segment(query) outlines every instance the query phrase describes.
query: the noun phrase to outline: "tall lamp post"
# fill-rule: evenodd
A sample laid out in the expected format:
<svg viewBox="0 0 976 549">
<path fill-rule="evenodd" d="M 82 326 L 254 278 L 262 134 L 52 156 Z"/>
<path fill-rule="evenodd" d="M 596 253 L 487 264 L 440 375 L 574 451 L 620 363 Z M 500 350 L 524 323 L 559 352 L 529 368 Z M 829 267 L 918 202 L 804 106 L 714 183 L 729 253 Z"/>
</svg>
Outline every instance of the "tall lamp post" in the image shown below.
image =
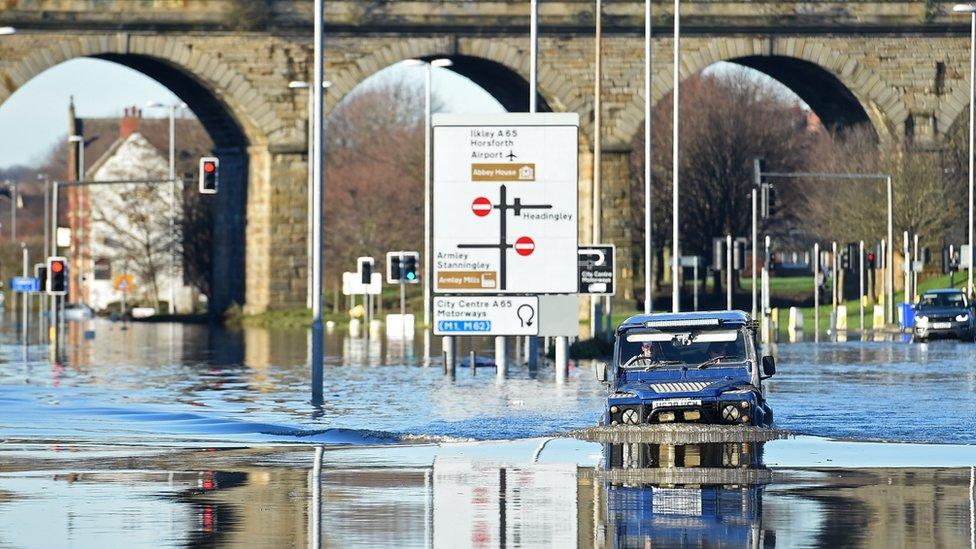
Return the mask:
<svg viewBox="0 0 976 549">
<path fill-rule="evenodd" d="M 171 251 L 170 263 L 171 279 L 170 284 L 168 312 L 172 315 L 176 312 L 175 306 L 176 292 L 176 224 L 178 193 L 176 177 L 175 152 L 175 125 L 176 111 L 187 107 L 186 103 L 165 104 L 161 102 L 148 102 L 145 108 L 167 108 L 169 120 L 169 164 L 168 177 L 171 183 L 172 199 L 170 207 L 170 222 L 171 242 L 170 247 Z"/>
<path fill-rule="evenodd" d="M 971 24 L 970 65 L 970 75 L 969 126 L 969 140 L 968 163 L 969 170 L 968 217 L 968 240 L 970 257 L 968 259 L 969 265 L 967 283 L 967 294 L 972 298 L 974 289 L 974 267 L 973 263 L 974 247 L 974 136 L 974 117 L 976 117 L 976 70 L 976 4 L 957 4 L 952 8 L 955 13 L 970 15 Z"/>
<path fill-rule="evenodd" d="M 680 257 L 679 202 L 680 125 L 680 63 L 681 59 L 680 46 L 680 0 L 674 0 L 673 45 L 673 130 L 672 145 L 673 163 L 672 232 L 672 312 L 680 312 L 680 270 L 679 261 Z"/>
<path fill-rule="evenodd" d="M 432 287 L 431 259 L 432 237 L 432 190 L 431 147 L 432 71 L 434 67 L 443 68 L 450 67 L 453 63 L 449 58 L 439 58 L 428 61 L 419 59 L 409 59 L 403 62 L 405 66 L 423 66 L 425 70 L 424 109 L 424 239 L 423 300 L 424 340 L 424 364 L 429 364 L 431 342 L 430 319 Z"/>
<path fill-rule="evenodd" d="M 312 345 L 310 363 L 312 382 L 312 406 L 320 406 L 323 402 L 324 334 L 324 322 L 322 316 L 323 299 L 322 290 L 324 265 L 323 250 L 323 199 L 325 183 L 324 170 L 324 95 L 323 91 L 324 75 L 324 0 L 314 0 L 313 45 L 313 74 L 312 83 L 313 107 L 312 111 L 313 129 L 312 137 L 313 147 L 312 156 L 313 182 L 312 219 L 313 223 L 312 286 Z"/>
<path fill-rule="evenodd" d="M 313 124 L 314 95 L 308 92 L 307 109 L 307 137 L 307 166 L 307 244 L 306 248 L 307 260 L 306 265 L 310 266 L 312 262 L 313 250 L 313 210 L 312 206 L 314 191 L 314 182 L 312 166 L 313 146 L 313 135 L 314 131 Z M 307 268 L 306 307 L 312 309 L 313 294 L 312 289 L 312 268 Z M 310 86 L 308 81 L 289 81 L 288 89 L 308 89 Z M 332 81 L 323 81 L 323 90 L 332 87 Z"/>
<path fill-rule="evenodd" d="M 652 169 L 651 139 L 652 93 L 652 0 L 645 0 L 645 66 L 644 83 L 645 89 L 644 120 L 644 209 L 644 252 L 645 288 L 644 313 L 649 314 L 653 311 L 652 276 L 652 183 L 651 179 Z"/>
</svg>

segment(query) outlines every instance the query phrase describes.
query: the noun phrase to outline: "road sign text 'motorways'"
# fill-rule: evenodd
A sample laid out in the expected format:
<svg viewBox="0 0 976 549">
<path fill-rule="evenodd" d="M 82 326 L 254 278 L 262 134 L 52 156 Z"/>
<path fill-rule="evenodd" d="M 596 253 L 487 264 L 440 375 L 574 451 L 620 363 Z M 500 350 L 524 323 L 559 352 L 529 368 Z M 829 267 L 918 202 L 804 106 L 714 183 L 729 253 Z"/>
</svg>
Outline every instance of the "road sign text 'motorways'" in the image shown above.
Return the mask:
<svg viewBox="0 0 976 549">
<path fill-rule="evenodd" d="M 539 309 L 537 296 L 440 296 L 433 299 L 434 335 L 495 335 L 506 336 L 539 335 Z"/>
<path fill-rule="evenodd" d="M 579 116 L 572 113 L 508 113 L 489 115 L 435 115 L 433 119 L 433 280 L 435 293 L 576 293 L 578 289 L 577 249 L 578 231 L 578 146 Z"/>
</svg>

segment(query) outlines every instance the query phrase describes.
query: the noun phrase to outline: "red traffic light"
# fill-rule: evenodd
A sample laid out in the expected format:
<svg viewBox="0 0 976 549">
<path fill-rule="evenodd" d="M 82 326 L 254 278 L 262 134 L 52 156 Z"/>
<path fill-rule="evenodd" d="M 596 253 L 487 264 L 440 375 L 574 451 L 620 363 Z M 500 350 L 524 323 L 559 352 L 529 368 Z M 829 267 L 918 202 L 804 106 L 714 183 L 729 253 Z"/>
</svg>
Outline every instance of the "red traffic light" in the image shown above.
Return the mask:
<svg viewBox="0 0 976 549">
<path fill-rule="evenodd" d="M 212 173 L 216 171 L 216 164 L 212 162 L 204 162 L 203 166 L 204 172 L 208 173 Z"/>
<path fill-rule="evenodd" d="M 64 270 L 64 266 L 63 262 L 57 261 L 55 261 L 51 263 L 51 268 L 52 272 L 56 273 L 60 273 Z"/>
</svg>

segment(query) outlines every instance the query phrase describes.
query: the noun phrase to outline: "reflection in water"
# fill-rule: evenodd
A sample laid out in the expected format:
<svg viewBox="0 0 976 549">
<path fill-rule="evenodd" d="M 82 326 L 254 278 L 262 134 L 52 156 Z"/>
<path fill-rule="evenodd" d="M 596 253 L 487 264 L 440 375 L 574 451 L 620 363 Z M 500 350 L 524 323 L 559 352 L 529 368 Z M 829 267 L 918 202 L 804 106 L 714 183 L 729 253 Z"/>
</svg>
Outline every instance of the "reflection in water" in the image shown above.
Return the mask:
<svg viewBox="0 0 976 549">
<path fill-rule="evenodd" d="M 697 547 L 905 547 L 918 546 L 971 547 L 972 495 L 970 469 L 777 470 L 775 476 L 761 464 L 762 449 L 753 444 L 674 446 L 606 445 L 598 467 L 560 460 L 553 463 L 551 445 L 535 459 L 509 451 L 494 452 L 482 445 L 401 448 L 400 454 L 387 449 L 278 448 L 258 450 L 153 451 L 60 447 L 26 448 L 0 455 L 0 547 L 73 547 L 141 546 L 410 547 Z"/>
<path fill-rule="evenodd" d="M 750 547 L 767 546 L 766 534 L 762 528 L 762 494 L 764 485 L 772 481 L 771 473 L 762 465 L 762 443 L 737 443 L 674 445 L 627 443 L 605 445 L 603 470 L 596 474 L 601 480 L 595 498 L 603 500 L 607 546 L 616 547 L 678 546 L 709 547 L 717 546 Z"/>
</svg>

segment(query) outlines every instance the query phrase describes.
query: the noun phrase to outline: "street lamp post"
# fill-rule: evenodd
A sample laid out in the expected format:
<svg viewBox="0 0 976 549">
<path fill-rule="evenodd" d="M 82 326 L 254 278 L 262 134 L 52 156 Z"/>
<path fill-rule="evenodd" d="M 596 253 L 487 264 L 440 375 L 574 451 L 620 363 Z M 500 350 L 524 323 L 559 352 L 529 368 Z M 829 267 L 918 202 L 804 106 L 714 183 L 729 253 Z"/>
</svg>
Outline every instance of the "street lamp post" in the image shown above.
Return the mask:
<svg viewBox="0 0 976 549">
<path fill-rule="evenodd" d="M 431 141 L 432 93 L 432 71 L 433 67 L 444 68 L 451 66 L 453 62 L 447 58 L 439 58 L 429 61 L 418 59 L 410 59 L 403 62 L 407 66 L 425 66 L 424 106 L 424 253 L 423 288 L 424 350 L 423 362 L 426 366 L 430 363 L 431 338 L 430 320 L 432 285 L 431 259 L 432 239 L 432 207 L 431 198 L 432 194 Z M 449 353 L 452 358 L 454 353 Z"/>
<path fill-rule="evenodd" d="M 307 266 L 312 265 L 313 247 L 313 210 L 312 206 L 314 191 L 314 182 L 312 166 L 313 146 L 313 137 L 314 129 L 313 124 L 314 94 L 308 92 L 307 109 L 307 155 L 308 159 L 307 180 L 307 232 L 306 245 Z M 313 296 L 312 289 L 312 269 L 307 267 L 306 300 L 306 308 L 312 309 Z M 289 81 L 288 89 L 306 89 L 310 87 L 307 81 Z M 332 86 L 332 81 L 324 81 L 322 89 L 327 89 Z"/>
<path fill-rule="evenodd" d="M 178 191 L 176 177 L 175 154 L 175 117 L 177 108 L 187 108 L 185 103 L 167 105 L 160 102 L 151 102 L 145 105 L 149 108 L 168 108 L 169 114 L 169 177 L 172 188 L 172 201 L 170 207 L 170 217 L 171 247 L 170 267 L 171 275 L 168 311 L 171 315 L 175 313 L 176 285 L 176 224 Z"/>
<path fill-rule="evenodd" d="M 672 312 L 680 312 L 680 267 L 679 262 L 680 254 L 679 203 L 680 121 L 680 63 L 681 59 L 680 46 L 680 0 L 674 0 L 673 53 L 673 114 L 672 159 L 673 181 L 672 210 Z"/>
<path fill-rule="evenodd" d="M 324 0 L 314 0 L 314 52 L 312 89 L 313 99 L 313 150 L 312 161 L 314 181 L 312 207 L 313 232 L 312 281 L 312 350 L 310 363 L 312 378 L 312 405 L 321 406 L 323 399 L 324 323 L 322 316 L 323 299 L 322 288 L 324 267 L 323 262 L 323 197 L 325 184 L 323 151 L 324 137 L 323 89 L 324 77 Z"/>
<path fill-rule="evenodd" d="M 976 70 L 976 4 L 956 4 L 953 9 L 954 13 L 970 14 L 971 31 L 970 58 L 970 81 L 969 120 L 969 140 L 968 163 L 969 170 L 968 217 L 968 240 L 970 257 L 968 259 L 969 265 L 967 283 L 967 292 L 969 296 L 973 296 L 974 286 L 974 267 L 973 263 L 974 247 L 974 176 L 974 142 L 976 138 L 976 130 L 974 130 L 974 117 L 976 117 Z"/>
<path fill-rule="evenodd" d="M 652 183 L 651 179 L 652 167 L 651 131 L 652 97 L 652 0 L 645 0 L 645 44 L 644 83 L 645 91 L 644 114 L 645 118 L 644 125 L 644 211 L 644 253 L 645 287 L 644 314 L 650 314 L 653 309 L 652 278 Z"/>
</svg>

